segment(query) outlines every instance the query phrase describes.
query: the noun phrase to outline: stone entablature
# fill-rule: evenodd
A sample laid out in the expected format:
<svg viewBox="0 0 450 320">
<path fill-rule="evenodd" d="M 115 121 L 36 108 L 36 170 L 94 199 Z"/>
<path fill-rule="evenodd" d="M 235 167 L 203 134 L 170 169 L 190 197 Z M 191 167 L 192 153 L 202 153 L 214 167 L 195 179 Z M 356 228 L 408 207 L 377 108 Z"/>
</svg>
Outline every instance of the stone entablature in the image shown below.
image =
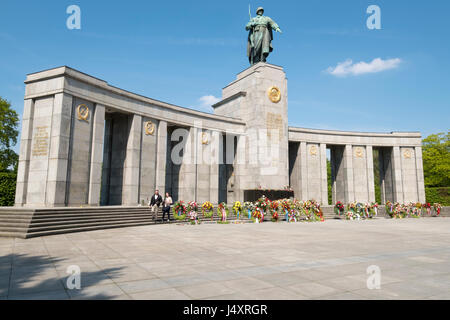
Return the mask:
<svg viewBox="0 0 450 320">
<path fill-rule="evenodd" d="M 213 130 L 220 130 L 239 133 L 242 133 L 245 124 L 240 120 L 181 107 L 139 95 L 110 85 L 105 81 L 99 79 L 65 66 L 57 68 L 27 75 L 26 81 L 25 100 L 30 99 L 64 93 L 88 100 L 93 103 L 99 104 L 125 112 L 154 118 L 170 122 L 182 126 L 194 126 L 195 122 L 202 121 L 203 128 Z"/>
<path fill-rule="evenodd" d="M 346 144 L 357 145 L 395 146 L 422 147 L 421 134 L 418 132 L 402 132 L 380 133 L 358 132 L 331 130 L 309 129 L 304 128 L 289 127 L 289 141 L 303 141 L 311 143 L 320 143 L 346 145 Z"/>
</svg>

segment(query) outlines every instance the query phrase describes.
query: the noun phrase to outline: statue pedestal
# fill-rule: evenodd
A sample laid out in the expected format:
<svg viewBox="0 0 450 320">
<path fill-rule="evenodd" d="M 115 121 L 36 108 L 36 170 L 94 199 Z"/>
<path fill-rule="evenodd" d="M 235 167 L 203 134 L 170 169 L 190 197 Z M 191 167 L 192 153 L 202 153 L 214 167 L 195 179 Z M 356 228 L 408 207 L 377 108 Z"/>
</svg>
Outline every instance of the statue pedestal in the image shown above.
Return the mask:
<svg viewBox="0 0 450 320">
<path fill-rule="evenodd" d="M 215 114 L 231 117 L 238 118 L 246 123 L 245 133 L 238 140 L 236 156 L 234 165 L 235 187 L 236 198 L 243 199 L 243 190 L 263 188 L 280 190 L 289 185 L 288 152 L 288 123 L 287 80 L 282 67 L 260 62 L 250 67 L 237 75 L 237 79 L 223 89 L 223 100 L 213 106 Z"/>
</svg>

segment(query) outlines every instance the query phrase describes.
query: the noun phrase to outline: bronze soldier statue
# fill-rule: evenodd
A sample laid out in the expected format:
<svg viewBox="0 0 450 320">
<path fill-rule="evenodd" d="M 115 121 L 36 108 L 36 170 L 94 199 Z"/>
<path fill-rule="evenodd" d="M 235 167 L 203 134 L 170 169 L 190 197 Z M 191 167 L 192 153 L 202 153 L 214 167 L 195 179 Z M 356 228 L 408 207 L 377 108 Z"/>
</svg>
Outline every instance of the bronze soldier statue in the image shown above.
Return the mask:
<svg viewBox="0 0 450 320">
<path fill-rule="evenodd" d="M 272 45 L 273 35 L 272 30 L 281 33 L 279 26 L 269 17 L 263 16 L 264 10 L 262 7 L 259 7 L 256 12 L 257 16 L 250 19 L 246 26 L 246 30 L 250 30 L 248 37 L 247 54 L 249 61 L 251 65 L 255 64 L 259 62 L 266 62 L 266 58 L 273 49 Z"/>
</svg>

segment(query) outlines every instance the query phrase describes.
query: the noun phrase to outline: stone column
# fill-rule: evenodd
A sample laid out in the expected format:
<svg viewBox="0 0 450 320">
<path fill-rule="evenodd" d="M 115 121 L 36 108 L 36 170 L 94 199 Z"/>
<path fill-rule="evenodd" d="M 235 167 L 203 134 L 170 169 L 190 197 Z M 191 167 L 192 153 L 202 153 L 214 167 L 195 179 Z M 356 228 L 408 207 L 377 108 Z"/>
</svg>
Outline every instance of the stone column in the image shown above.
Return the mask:
<svg viewBox="0 0 450 320">
<path fill-rule="evenodd" d="M 191 127 L 188 132 L 187 136 L 182 138 L 187 140 L 184 146 L 182 162 L 180 169 L 179 178 L 179 199 L 186 202 L 190 201 L 195 200 L 196 194 L 196 164 L 195 166 L 196 150 L 195 145 L 197 128 Z"/>
<path fill-rule="evenodd" d="M 299 198 L 300 198 L 301 191 L 300 182 L 300 152 L 299 154 L 300 148 L 300 143 L 292 142 L 293 143 L 289 143 L 289 165 L 291 166 L 290 171 L 289 184 L 292 189 L 293 189 L 294 193 L 294 197 Z"/>
<path fill-rule="evenodd" d="M 92 140 L 91 153 L 90 172 L 89 187 L 88 204 L 92 206 L 98 206 L 100 203 L 100 194 L 102 179 L 102 170 L 104 138 L 105 122 L 105 106 L 97 104 L 95 108 L 95 113 L 93 119 L 93 129 Z"/>
<path fill-rule="evenodd" d="M 367 169 L 368 195 L 368 201 L 371 202 L 375 202 L 375 194 L 374 173 L 373 152 L 373 147 L 371 146 L 366 146 L 366 159 L 367 163 L 366 167 Z"/>
<path fill-rule="evenodd" d="M 139 200 L 139 189 L 140 167 L 141 138 L 142 132 L 142 117 L 139 115 L 131 115 L 129 118 L 129 131 L 123 173 L 123 182 L 122 205 L 137 205 Z"/>
<path fill-rule="evenodd" d="M 210 175 L 211 167 L 210 163 L 211 157 L 211 142 L 210 133 L 203 129 L 198 129 L 197 132 L 196 153 L 196 157 L 197 161 L 196 164 L 197 168 L 196 172 L 197 188 L 196 201 L 200 203 L 210 200 Z"/>
<path fill-rule="evenodd" d="M 156 160 L 156 189 L 160 190 L 160 194 L 165 194 L 165 187 L 166 189 L 165 182 L 166 173 L 167 151 L 167 122 L 160 120 L 158 127 L 157 145 Z"/>
<path fill-rule="evenodd" d="M 213 204 L 217 204 L 219 199 L 219 143 L 221 136 L 220 132 L 216 131 L 212 131 L 210 137 L 210 151 L 211 156 L 210 167 L 210 199 L 209 201 Z"/>
<path fill-rule="evenodd" d="M 418 188 L 417 186 L 418 194 L 418 201 L 422 203 L 426 202 L 426 198 L 424 182 L 423 162 L 422 153 L 422 147 L 415 147 L 416 167 L 417 175 L 416 173 Z"/>
<path fill-rule="evenodd" d="M 66 206 L 67 179 L 69 156 L 69 150 L 71 131 L 72 104 L 73 100 L 71 96 L 64 93 L 58 93 L 54 97 L 50 147 L 48 173 L 47 181 L 46 202 L 47 206 Z"/>
<path fill-rule="evenodd" d="M 328 188 L 327 171 L 327 167 L 326 148 L 326 144 L 322 143 L 320 145 L 320 162 L 321 184 L 321 200 L 320 200 L 322 205 L 328 205 Z"/>
<path fill-rule="evenodd" d="M 346 145 L 344 151 L 344 171 L 345 193 L 345 203 L 351 202 L 355 201 L 354 184 L 353 175 L 353 149 L 352 145 Z"/>
<path fill-rule="evenodd" d="M 392 165 L 393 185 L 393 189 L 394 201 L 396 202 L 403 203 L 403 182 L 402 178 L 401 157 L 400 149 L 398 146 L 394 146 L 392 152 L 392 157 L 391 161 Z"/>
<path fill-rule="evenodd" d="M 300 200 L 308 200 L 308 181 L 307 172 L 308 174 L 307 167 L 307 146 L 306 142 L 300 142 L 299 152 L 300 160 Z"/>
<path fill-rule="evenodd" d="M 105 114 L 105 124 L 104 131 L 105 131 L 103 144 L 104 142 L 103 160 L 102 169 L 102 173 L 101 198 L 100 196 L 101 201 L 100 205 L 106 206 L 106 205 L 110 204 L 111 169 L 112 145 L 113 125 L 112 127 L 113 120 L 110 114 Z"/>
<path fill-rule="evenodd" d="M 22 126 L 20 146 L 19 159 L 17 177 L 17 181 L 15 201 L 15 206 L 22 206 L 26 204 L 26 200 L 28 177 L 29 167 L 31 155 L 32 136 L 33 128 L 34 100 L 30 99 L 24 100 L 24 108 L 22 120 Z"/>
</svg>

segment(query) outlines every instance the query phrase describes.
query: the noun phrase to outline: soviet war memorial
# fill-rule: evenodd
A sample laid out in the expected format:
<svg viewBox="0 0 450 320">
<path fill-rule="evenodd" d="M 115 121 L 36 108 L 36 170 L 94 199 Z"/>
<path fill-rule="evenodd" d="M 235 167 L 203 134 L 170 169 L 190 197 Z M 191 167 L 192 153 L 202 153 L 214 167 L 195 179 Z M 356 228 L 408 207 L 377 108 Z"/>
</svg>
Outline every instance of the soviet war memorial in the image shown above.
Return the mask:
<svg viewBox="0 0 450 320">
<path fill-rule="evenodd" d="M 329 10 L 343 15 L 340 20 L 318 4 L 286 1 L 286 9 L 269 1 L 248 6 L 234 1 L 231 8 L 214 3 L 180 3 L 175 10 L 167 4 L 142 3 L 107 7 L 112 16 L 124 14 L 134 18 L 115 19 L 122 27 L 106 31 L 99 4 L 84 2 L 67 6 L 44 4 L 33 9 L 66 22 L 60 29 L 47 21 L 34 26 L 47 36 L 30 39 L 12 19 L 0 39 L 15 48 L 18 58 L 8 52 L 3 60 L 17 63 L 0 65 L 11 80 L 0 80 L 0 192 L 0 300 L 65 300 L 70 299 L 181 300 L 166 312 L 174 317 L 279 316 L 270 306 L 274 301 L 303 300 L 450 300 L 450 202 L 448 197 L 450 170 L 448 89 L 448 46 L 434 39 L 448 36 L 449 25 L 443 14 L 449 5 L 442 1 L 417 34 L 408 33 L 393 16 L 408 24 L 398 4 L 361 6 L 358 0 L 331 4 Z M 9 1 L 4 7 L 13 19 L 22 20 L 18 4 Z M 411 4 L 412 13 L 419 15 L 424 8 Z M 19 49 L 18 38 L 30 42 Z M 205 308 L 200 301 L 217 300 Z M 320 10 L 328 18 L 319 22 Z M 434 28 L 438 21 L 447 28 Z"/>
</svg>

